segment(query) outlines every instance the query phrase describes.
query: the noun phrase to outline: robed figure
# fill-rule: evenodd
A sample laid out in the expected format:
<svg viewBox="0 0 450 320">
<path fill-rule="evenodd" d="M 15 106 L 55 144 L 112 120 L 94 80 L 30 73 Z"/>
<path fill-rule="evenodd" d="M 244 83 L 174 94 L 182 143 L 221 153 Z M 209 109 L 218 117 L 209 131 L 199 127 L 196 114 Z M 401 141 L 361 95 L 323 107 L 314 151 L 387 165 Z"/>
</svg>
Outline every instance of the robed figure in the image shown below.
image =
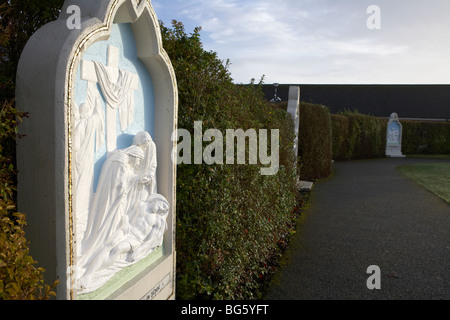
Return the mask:
<svg viewBox="0 0 450 320">
<path fill-rule="evenodd" d="M 90 207 L 87 228 L 82 241 L 80 258 L 78 262 L 79 284 L 82 293 L 90 292 L 101 286 L 119 270 L 137 262 L 152 252 L 156 247 L 161 246 L 164 233 L 167 227 L 166 221 L 169 208 L 169 204 L 163 196 L 156 193 L 156 148 L 149 134 L 145 132 L 136 134 L 132 146 L 111 153 L 103 166 L 97 188 Z"/>
<path fill-rule="evenodd" d="M 74 169 L 75 208 L 77 215 L 77 227 L 79 236 L 84 233 L 86 226 L 89 207 L 94 191 L 94 182 L 93 178 L 94 174 L 94 154 L 104 145 L 105 139 L 105 116 L 100 95 L 94 83 L 89 82 L 87 88 L 87 97 L 85 102 L 80 105 L 80 108 L 76 105 L 72 108 L 74 121 L 73 149 L 78 151 L 75 154 Z"/>
</svg>

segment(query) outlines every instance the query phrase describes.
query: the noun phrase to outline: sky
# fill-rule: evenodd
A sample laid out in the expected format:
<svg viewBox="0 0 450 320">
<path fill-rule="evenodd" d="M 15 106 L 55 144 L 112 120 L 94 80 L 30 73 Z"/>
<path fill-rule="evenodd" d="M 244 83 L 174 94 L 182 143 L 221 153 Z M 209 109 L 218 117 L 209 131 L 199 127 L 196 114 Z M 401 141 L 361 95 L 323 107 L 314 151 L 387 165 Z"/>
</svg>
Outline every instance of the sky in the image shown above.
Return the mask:
<svg viewBox="0 0 450 320">
<path fill-rule="evenodd" d="M 201 38 L 205 50 L 216 52 L 221 60 L 232 62 L 229 69 L 235 83 L 248 84 L 253 77 L 258 82 L 264 75 L 264 83 L 297 84 L 450 84 L 450 0 L 444 0 L 164 0 L 151 0 L 152 4 L 159 20 L 170 26 L 173 19 L 184 23 L 186 33 L 191 33 L 198 26 L 202 27 Z"/>
</svg>

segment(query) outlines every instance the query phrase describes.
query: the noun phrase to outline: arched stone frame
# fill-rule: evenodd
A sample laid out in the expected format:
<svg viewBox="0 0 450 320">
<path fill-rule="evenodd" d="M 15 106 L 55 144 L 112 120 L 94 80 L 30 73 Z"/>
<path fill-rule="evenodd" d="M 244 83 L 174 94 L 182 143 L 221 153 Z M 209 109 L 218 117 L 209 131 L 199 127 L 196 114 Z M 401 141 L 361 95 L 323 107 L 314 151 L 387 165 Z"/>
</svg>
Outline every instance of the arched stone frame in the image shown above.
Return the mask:
<svg viewBox="0 0 450 320">
<path fill-rule="evenodd" d="M 173 298 L 175 290 L 175 238 L 176 164 L 171 161 L 171 154 L 177 142 L 172 142 L 171 137 L 177 126 L 177 113 L 178 95 L 175 75 L 170 60 L 162 47 L 162 41 L 158 21 L 149 0 L 67 0 L 58 19 L 44 26 L 36 32 L 27 44 L 22 55 L 17 76 L 17 102 L 19 109 L 30 112 L 30 121 L 24 123 L 20 132 L 30 137 L 18 143 L 18 169 L 28 167 L 19 177 L 19 200 L 22 212 L 30 212 L 29 225 L 33 253 L 47 271 L 47 281 L 57 278 L 61 281 L 57 288 L 57 299 L 77 299 L 74 287 L 75 246 L 74 242 L 76 231 L 73 208 L 72 169 L 71 109 L 73 105 L 76 68 L 80 63 L 83 52 L 94 43 L 108 38 L 113 23 L 130 23 L 136 39 L 138 56 L 145 65 L 152 77 L 155 95 L 154 141 L 158 150 L 158 165 L 157 172 L 158 190 L 170 203 L 168 226 L 163 245 L 164 257 L 148 270 L 171 268 L 171 292 L 167 296 Z M 70 16 L 66 9 L 72 5 L 79 6 L 81 14 L 81 29 L 71 29 L 67 28 L 67 20 Z M 119 298 L 141 298 L 161 279 L 153 283 L 147 278 L 147 288 L 128 290 L 122 287 Z M 36 225 L 44 222 L 45 228 Z M 42 186 L 37 190 L 33 187 Z"/>
</svg>

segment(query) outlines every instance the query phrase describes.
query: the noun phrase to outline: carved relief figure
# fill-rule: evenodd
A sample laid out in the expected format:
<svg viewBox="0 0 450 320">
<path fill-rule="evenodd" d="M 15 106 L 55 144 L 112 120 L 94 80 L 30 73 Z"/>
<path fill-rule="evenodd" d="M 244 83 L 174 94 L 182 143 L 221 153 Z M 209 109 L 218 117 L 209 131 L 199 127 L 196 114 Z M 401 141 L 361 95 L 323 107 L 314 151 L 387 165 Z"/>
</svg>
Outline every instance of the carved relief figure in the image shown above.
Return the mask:
<svg viewBox="0 0 450 320">
<path fill-rule="evenodd" d="M 150 179 L 147 190 L 144 190 L 150 194 L 156 193 L 156 170 L 157 166 L 156 147 L 149 133 L 144 131 L 137 133 L 133 140 L 133 145 L 139 146 L 144 150 L 145 156 L 145 160 L 140 165 L 138 169 L 139 174 L 144 175 Z"/>
<path fill-rule="evenodd" d="M 143 188 L 143 184 L 147 181 L 145 177 L 141 177 L 135 174 L 133 169 L 144 159 L 144 155 L 143 151 L 140 147 L 135 146 L 122 150 L 118 150 L 112 153 L 104 164 L 101 172 L 98 186 L 90 210 L 91 214 L 89 215 L 88 224 L 82 244 L 82 250 L 83 258 L 93 258 L 94 253 L 105 244 L 110 237 L 122 224 L 127 211 L 129 211 L 131 206 L 140 200 L 140 192 Z"/>
<path fill-rule="evenodd" d="M 83 234 L 86 227 L 89 206 L 93 192 L 94 157 L 94 153 L 104 144 L 105 138 L 105 119 L 100 96 L 93 83 L 89 83 L 87 90 L 87 100 L 79 107 L 75 105 L 73 109 L 75 123 L 73 143 L 74 149 L 78 151 L 75 155 L 74 177 L 76 178 L 74 182 L 75 195 L 75 209 L 78 214 L 78 230 L 80 235 Z"/>
<path fill-rule="evenodd" d="M 150 159 L 144 155 L 148 145 L 133 145 L 127 149 L 114 151 L 104 165 L 101 174 L 98 187 L 92 203 L 87 229 L 82 244 L 82 257 L 79 262 L 81 274 L 80 285 L 84 290 L 89 291 L 100 286 L 110 278 L 117 270 L 136 262 L 148 255 L 157 247 L 162 245 L 169 205 L 166 199 L 157 193 L 149 194 L 149 187 L 155 178 L 142 169 L 141 163 L 146 164 Z M 143 134 L 139 136 L 147 136 Z"/>
<path fill-rule="evenodd" d="M 137 74 L 120 70 L 118 66 L 119 55 L 118 48 L 108 46 L 108 67 L 97 62 L 82 60 L 81 79 L 88 82 L 86 101 L 79 107 L 74 107 L 73 145 L 74 149 L 74 171 L 75 207 L 77 226 L 77 286 L 81 294 L 91 292 L 102 286 L 118 271 L 145 258 L 156 248 L 162 245 L 164 233 L 167 227 L 166 221 L 169 211 L 169 203 L 163 196 L 157 193 L 156 182 L 157 157 L 156 146 L 149 133 L 144 131 L 137 133 L 134 137 L 132 145 L 124 149 L 117 149 L 117 122 L 123 132 L 134 122 L 134 93 L 139 84 Z M 101 169 L 100 175 L 95 193 L 93 192 L 94 176 L 94 153 L 106 143 L 106 160 Z M 104 94 L 106 109 L 104 110 L 100 91 Z"/>
<path fill-rule="evenodd" d="M 393 144 L 398 144 L 399 142 L 399 134 L 400 136 L 399 130 L 393 127 L 391 127 L 388 133 L 387 137 L 388 143 Z"/>
<path fill-rule="evenodd" d="M 116 118 L 118 112 L 121 131 L 123 131 L 134 121 L 134 93 L 138 88 L 138 75 L 136 74 L 119 69 L 119 48 L 109 45 L 108 48 L 108 65 L 105 66 L 95 61 L 82 60 L 81 67 L 81 79 L 82 79 L 94 84 L 98 83 L 105 98 L 106 102 L 106 148 L 108 152 L 113 152 L 116 148 Z"/>
</svg>

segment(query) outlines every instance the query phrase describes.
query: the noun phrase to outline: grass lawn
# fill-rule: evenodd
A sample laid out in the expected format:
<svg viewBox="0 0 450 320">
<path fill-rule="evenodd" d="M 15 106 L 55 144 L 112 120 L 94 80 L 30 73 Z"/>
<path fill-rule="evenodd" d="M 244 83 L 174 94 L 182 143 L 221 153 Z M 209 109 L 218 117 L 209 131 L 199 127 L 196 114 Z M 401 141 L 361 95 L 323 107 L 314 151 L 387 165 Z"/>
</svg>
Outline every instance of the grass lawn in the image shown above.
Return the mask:
<svg viewBox="0 0 450 320">
<path fill-rule="evenodd" d="M 432 155 L 414 154 L 408 154 L 407 157 L 410 158 L 416 158 L 433 159 L 450 159 L 450 155 Z"/>
<path fill-rule="evenodd" d="M 398 170 L 405 175 L 424 187 L 437 195 L 449 203 L 450 203 L 450 163 L 425 163 L 423 164 L 417 164 L 405 165 L 398 167 Z"/>
</svg>

